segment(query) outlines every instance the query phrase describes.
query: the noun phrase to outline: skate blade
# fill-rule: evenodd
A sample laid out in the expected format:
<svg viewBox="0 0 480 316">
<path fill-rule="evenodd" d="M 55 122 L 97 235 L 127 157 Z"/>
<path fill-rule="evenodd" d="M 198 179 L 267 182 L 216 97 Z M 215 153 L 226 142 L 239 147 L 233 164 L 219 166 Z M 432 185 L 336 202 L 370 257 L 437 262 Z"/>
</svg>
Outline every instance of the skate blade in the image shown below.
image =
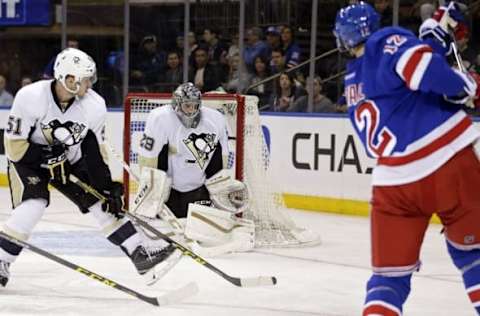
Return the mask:
<svg viewBox="0 0 480 316">
<path fill-rule="evenodd" d="M 151 286 L 155 284 L 161 279 L 179 262 L 182 257 L 182 253 L 177 248 L 174 253 L 165 260 L 154 267 L 144 274 L 145 283 L 149 286 Z"/>
</svg>

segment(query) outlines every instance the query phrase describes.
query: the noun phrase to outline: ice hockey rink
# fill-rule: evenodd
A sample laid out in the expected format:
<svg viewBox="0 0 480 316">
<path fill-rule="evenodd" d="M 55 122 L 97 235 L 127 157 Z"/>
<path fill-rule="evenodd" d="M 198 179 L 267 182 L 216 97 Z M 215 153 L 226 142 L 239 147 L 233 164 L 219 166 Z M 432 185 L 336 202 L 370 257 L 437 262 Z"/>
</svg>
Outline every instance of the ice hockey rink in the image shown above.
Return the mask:
<svg viewBox="0 0 480 316">
<path fill-rule="evenodd" d="M 232 254 L 208 260 L 213 264 L 233 276 L 275 275 L 278 279 L 277 286 L 256 288 L 237 288 L 212 272 L 186 257 L 153 287 L 148 287 L 137 274 L 132 264 L 119 250 L 112 246 L 96 230 L 94 220 L 87 215 L 81 215 L 73 205 L 54 192 L 51 204 L 31 238 L 31 243 L 144 294 L 155 296 L 195 280 L 200 288 L 197 294 L 177 304 L 164 307 L 155 307 L 93 280 L 36 254 L 25 250 L 11 268 L 11 278 L 7 288 L 0 289 L 0 315 L 173 315 L 243 316 L 248 315 L 313 315 L 336 316 L 360 315 L 364 296 L 365 283 L 370 274 L 369 263 L 369 227 L 367 218 L 343 216 L 300 211 L 292 211 L 291 215 L 298 223 L 321 234 L 322 244 L 316 247 L 266 250 L 260 250 L 250 253 Z M 404 310 L 405 315 L 431 315 L 466 316 L 475 314 L 464 292 L 460 277 L 448 257 L 439 225 L 432 225 L 427 233 L 422 253 L 423 267 L 413 278 L 412 292 Z M 0 223 L 6 219 L 10 211 L 10 200 L 7 188 L 0 188 Z"/>
</svg>

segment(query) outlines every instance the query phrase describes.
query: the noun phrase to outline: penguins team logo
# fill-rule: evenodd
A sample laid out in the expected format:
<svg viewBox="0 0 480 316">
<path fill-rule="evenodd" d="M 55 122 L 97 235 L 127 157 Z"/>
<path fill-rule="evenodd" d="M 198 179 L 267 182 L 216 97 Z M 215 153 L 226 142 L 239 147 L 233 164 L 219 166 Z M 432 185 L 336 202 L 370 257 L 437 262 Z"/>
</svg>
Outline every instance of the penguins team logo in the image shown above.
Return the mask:
<svg viewBox="0 0 480 316">
<path fill-rule="evenodd" d="M 193 155 L 195 159 L 195 161 L 186 160 L 190 163 L 193 162 L 197 162 L 199 166 L 203 169 L 207 162 L 211 153 L 213 153 L 216 147 L 215 139 L 216 135 L 214 134 L 208 134 L 202 133 L 199 135 L 193 133 L 188 136 L 188 138 L 183 140 L 184 143 Z"/>
<path fill-rule="evenodd" d="M 68 146 L 72 146 L 77 144 L 81 142 L 87 133 L 87 129 L 85 124 L 69 121 L 62 123 L 57 119 L 55 119 L 46 124 L 41 124 L 42 131 L 47 141 L 51 144 L 58 143 L 62 143 Z"/>
</svg>

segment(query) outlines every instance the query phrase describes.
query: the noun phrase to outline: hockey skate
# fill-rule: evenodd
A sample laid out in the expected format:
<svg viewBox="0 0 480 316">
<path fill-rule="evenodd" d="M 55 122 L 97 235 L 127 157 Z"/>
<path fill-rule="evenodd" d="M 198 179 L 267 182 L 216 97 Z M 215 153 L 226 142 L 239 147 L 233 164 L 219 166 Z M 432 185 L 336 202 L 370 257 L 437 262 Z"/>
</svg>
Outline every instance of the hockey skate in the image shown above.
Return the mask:
<svg viewBox="0 0 480 316">
<path fill-rule="evenodd" d="M 144 276 L 148 285 L 152 285 L 155 283 L 173 267 L 178 262 L 182 255 L 180 251 L 176 249 L 173 245 L 161 240 L 157 241 L 150 241 L 139 246 L 134 250 L 130 257 L 140 275 Z"/>
<path fill-rule="evenodd" d="M 1 284 L 4 288 L 5 287 L 9 279 L 10 273 L 9 274 L 9 269 L 10 263 L 3 261 L 0 260 L 0 286 Z"/>
</svg>

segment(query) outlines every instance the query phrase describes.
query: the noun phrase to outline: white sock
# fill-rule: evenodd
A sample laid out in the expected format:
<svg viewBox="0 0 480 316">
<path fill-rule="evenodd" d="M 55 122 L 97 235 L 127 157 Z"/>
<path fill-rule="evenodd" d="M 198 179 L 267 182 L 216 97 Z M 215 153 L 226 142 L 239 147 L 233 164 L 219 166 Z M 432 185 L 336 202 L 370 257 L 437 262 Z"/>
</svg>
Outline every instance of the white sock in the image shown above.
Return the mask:
<svg viewBox="0 0 480 316">
<path fill-rule="evenodd" d="M 142 243 L 142 239 L 139 233 L 137 231 L 137 233 L 133 235 L 128 238 L 121 244 L 126 250 L 129 255 L 131 255 L 134 250 Z"/>
<path fill-rule="evenodd" d="M 90 207 L 89 210 L 98 223 L 102 231 L 107 237 L 115 232 L 115 231 L 130 220 L 126 219 L 128 218 L 118 219 L 113 215 L 105 212 L 101 209 L 101 202 L 97 202 L 97 203 Z M 141 244 L 142 239 L 139 233 L 137 232 L 122 242 L 121 246 L 123 246 L 127 251 L 129 255 L 134 251 L 137 246 Z"/>
</svg>

